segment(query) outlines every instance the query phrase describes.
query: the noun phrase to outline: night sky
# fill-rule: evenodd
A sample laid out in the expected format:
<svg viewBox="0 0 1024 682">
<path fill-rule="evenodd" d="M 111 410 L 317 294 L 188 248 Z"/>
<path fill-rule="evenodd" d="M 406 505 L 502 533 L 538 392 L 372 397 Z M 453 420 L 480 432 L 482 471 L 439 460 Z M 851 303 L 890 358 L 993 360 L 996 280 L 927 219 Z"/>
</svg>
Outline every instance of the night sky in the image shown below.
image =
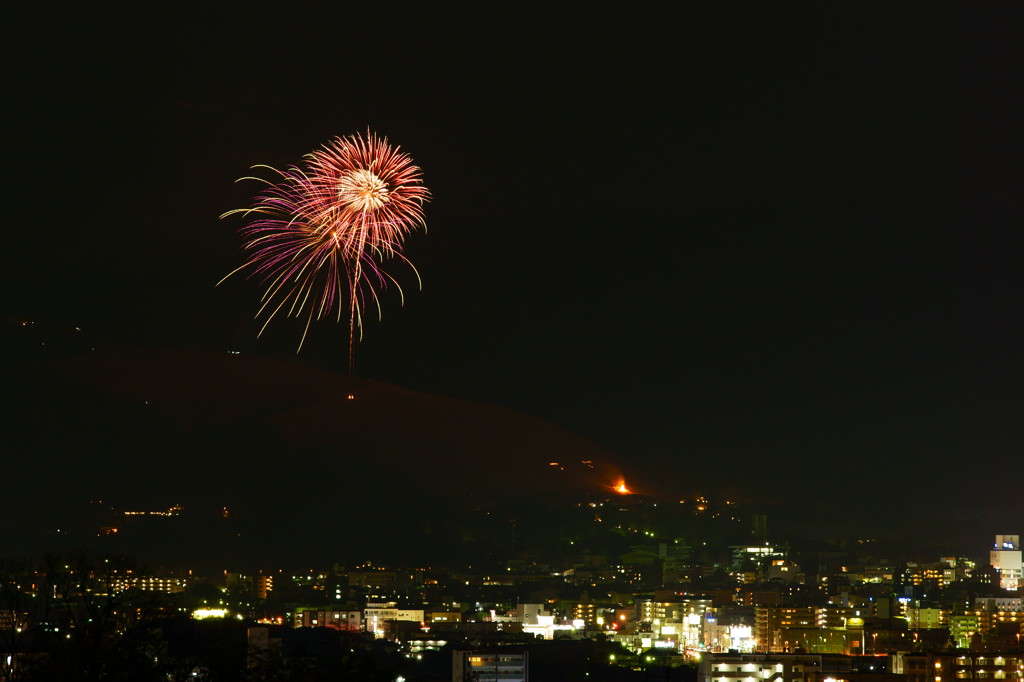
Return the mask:
<svg viewBox="0 0 1024 682">
<path fill-rule="evenodd" d="M 241 277 L 213 285 L 242 262 L 238 219 L 218 220 L 220 213 L 247 205 L 257 185 L 233 182 L 257 163 L 286 167 L 334 137 L 373 128 L 413 156 L 435 198 L 426 209 L 429 231 L 408 238 L 407 253 L 424 278 L 420 293 L 410 272 L 394 268 L 407 291 L 405 306 L 389 291 L 382 321 L 370 320 L 356 355 L 357 374 L 413 389 L 513 408 L 553 422 L 610 449 L 626 461 L 686 486 L 694 469 L 721 483 L 776 472 L 815 485 L 839 483 L 898 492 L 954 489 L 966 480 L 1018 480 L 1024 473 L 1024 304 L 1020 62 L 1010 18 L 940 3 L 859 4 L 830 2 L 679 7 L 556 3 L 561 9 L 520 5 L 335 3 L 315 11 L 284 5 L 121 14 L 89 4 L 60 13 L 44 7 L 18 27 L 8 62 L 8 216 L 4 271 L 7 314 L 78 325 L 114 342 L 292 356 L 303 326 L 294 320 L 275 324 L 257 341 L 258 285 Z M 297 361 L 341 371 L 345 363 L 345 325 L 320 323 Z"/>
</svg>

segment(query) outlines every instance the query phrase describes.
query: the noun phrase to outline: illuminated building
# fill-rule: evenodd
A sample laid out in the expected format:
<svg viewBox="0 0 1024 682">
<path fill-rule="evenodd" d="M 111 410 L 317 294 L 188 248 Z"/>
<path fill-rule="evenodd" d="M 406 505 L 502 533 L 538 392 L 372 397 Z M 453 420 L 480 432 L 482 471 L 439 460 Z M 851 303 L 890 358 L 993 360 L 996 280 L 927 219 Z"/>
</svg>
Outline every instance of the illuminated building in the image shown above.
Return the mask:
<svg viewBox="0 0 1024 682">
<path fill-rule="evenodd" d="M 772 682 L 845 682 L 851 678 L 851 657 L 840 655 L 797 654 L 761 654 L 709 653 L 702 656 L 698 668 L 697 682 L 757 682 L 762 680 Z"/>
<path fill-rule="evenodd" d="M 964 580 L 971 577 L 976 566 L 975 562 L 964 557 L 949 556 L 940 558 L 937 566 L 941 568 L 942 576 L 941 582 L 937 584 L 941 587 L 962 580 Z"/>
<path fill-rule="evenodd" d="M 995 653 L 970 652 L 953 657 L 939 657 L 940 661 L 947 658 L 952 659 L 950 663 L 944 663 L 944 669 L 950 670 L 942 681 L 957 679 L 1024 679 L 1024 658 L 1020 655 L 1006 655 Z"/>
<path fill-rule="evenodd" d="M 864 564 L 854 567 L 843 567 L 842 573 L 851 581 L 855 582 L 857 581 L 865 583 L 884 584 L 892 583 L 896 572 L 896 567 L 888 564 Z"/>
<path fill-rule="evenodd" d="M 792 582 L 798 579 L 798 576 L 802 581 L 802 575 L 800 572 L 800 568 L 797 564 L 781 559 L 772 559 L 770 563 L 764 566 L 764 577 L 768 580 L 777 580 L 787 582 Z"/>
<path fill-rule="evenodd" d="M 870 599 L 868 605 L 868 615 L 873 618 L 886 619 L 907 619 L 907 610 L 911 600 L 909 597 L 903 596 L 898 597 L 882 597 Z"/>
<path fill-rule="evenodd" d="M 24 615 L 14 610 L 6 610 L 0 610 L 0 631 L 4 631 L 8 632 L 17 630 L 20 632 L 25 626 Z"/>
<path fill-rule="evenodd" d="M 592 603 L 578 603 L 573 607 L 572 619 L 575 621 L 583 621 L 585 624 L 592 625 L 596 623 L 596 606 Z"/>
<path fill-rule="evenodd" d="M 364 630 L 374 633 L 377 638 L 385 637 L 385 623 L 389 621 L 412 621 L 419 623 L 424 623 L 424 611 L 420 609 L 399 609 L 394 601 L 383 604 L 377 604 L 369 605 L 363 612 Z"/>
<path fill-rule="evenodd" d="M 528 682 L 528 652 L 507 646 L 499 650 L 483 651 L 453 651 L 453 680 L 459 682 Z"/>
<path fill-rule="evenodd" d="M 956 647 L 963 648 L 967 648 L 971 645 L 971 640 L 976 634 L 980 632 L 980 619 L 978 615 L 974 614 L 949 616 L 949 626 L 951 639 Z"/>
<path fill-rule="evenodd" d="M 1022 580 L 1022 553 L 1019 535 L 996 535 L 994 546 L 990 553 L 990 564 L 999 574 L 1000 587 L 1007 590 L 1019 591 Z"/>
<path fill-rule="evenodd" d="M 977 597 L 975 600 L 975 606 L 976 610 L 985 610 L 991 612 L 1019 612 L 1024 611 L 1024 597 Z"/>
<path fill-rule="evenodd" d="M 905 654 L 896 656 L 899 660 L 894 667 L 894 672 L 901 672 L 900 665 L 909 682 L 956 682 L 960 680 L 1024 680 L 1024 656 L 1017 652 L 964 652 L 956 654 Z"/>
<path fill-rule="evenodd" d="M 438 651 L 444 647 L 448 642 L 444 639 L 438 638 L 431 635 L 421 634 L 410 638 L 405 642 L 411 655 L 421 654 L 425 651 Z"/>
<path fill-rule="evenodd" d="M 371 589 L 386 593 L 396 590 L 424 584 L 425 578 L 425 569 L 387 569 L 381 566 L 374 566 L 369 563 L 347 573 L 348 586 Z"/>
<path fill-rule="evenodd" d="M 940 588 L 945 586 L 946 582 L 951 582 L 950 577 L 955 578 L 955 572 L 946 562 L 940 562 L 933 564 L 926 564 L 922 565 L 911 562 L 906 565 L 903 575 L 903 582 L 917 586 L 924 584 L 933 584 Z"/>
<path fill-rule="evenodd" d="M 148 592 L 159 592 L 173 594 L 183 592 L 189 585 L 191 581 L 189 578 L 161 578 L 150 576 L 115 576 L 112 580 L 111 586 L 114 593 L 130 589 L 137 589 Z"/>
<path fill-rule="evenodd" d="M 516 619 L 524 624 L 537 624 L 541 618 L 552 616 L 546 609 L 544 604 L 533 604 L 521 603 L 516 605 Z"/>
<path fill-rule="evenodd" d="M 859 643 L 862 635 L 860 631 L 837 628 L 789 627 L 780 630 L 782 652 L 801 652 L 811 654 L 849 654 L 859 651 Z"/>
<path fill-rule="evenodd" d="M 264 575 L 262 573 L 255 578 L 255 591 L 257 598 L 266 599 L 269 592 L 273 590 L 273 575 Z"/>
<path fill-rule="evenodd" d="M 759 569 L 770 560 L 777 559 L 785 559 L 786 554 L 786 550 L 782 548 L 775 548 L 768 544 L 756 546 L 746 545 L 730 546 L 732 557 L 732 562 L 731 569 L 734 571 L 742 571 L 747 564 L 751 563 Z"/>
<path fill-rule="evenodd" d="M 639 613 L 639 621 L 651 623 L 657 621 L 664 622 L 669 620 L 678 621 L 683 620 L 686 616 L 695 614 L 702 616 L 713 608 L 713 599 L 709 597 L 682 597 L 678 601 L 670 602 L 660 602 L 649 599 L 642 599 L 638 601 Z"/>
<path fill-rule="evenodd" d="M 224 608 L 201 608 L 193 610 L 192 615 L 193 619 L 197 620 L 214 619 L 219 619 L 226 618 L 229 614 L 229 610 Z"/>
<path fill-rule="evenodd" d="M 818 607 L 815 610 L 815 623 L 818 628 L 845 628 L 847 620 L 852 617 L 859 615 L 860 611 L 850 606 L 842 606 L 830 605 L 832 606 Z"/>
<path fill-rule="evenodd" d="M 696 649 L 698 642 L 702 644 L 701 650 L 715 652 L 734 650 L 741 653 L 750 653 L 756 650 L 756 641 L 754 637 L 754 609 L 749 607 L 727 606 L 705 613 L 704 617 L 688 616 L 685 622 L 681 642 L 683 649 Z M 696 633 L 700 638 L 693 638 Z"/>
<path fill-rule="evenodd" d="M 910 629 L 935 629 L 945 627 L 948 614 L 941 609 L 910 606 L 907 609 L 907 618 Z"/>
<path fill-rule="evenodd" d="M 948 661 L 942 661 L 930 654 L 904 653 L 893 654 L 892 672 L 906 676 L 907 682 L 942 682 L 944 670 Z"/>
<path fill-rule="evenodd" d="M 988 646 L 996 645 L 1001 638 L 1005 638 L 1009 641 L 1014 638 L 1019 645 L 1020 635 L 1024 633 L 1024 598 L 999 598 L 985 597 L 975 599 L 975 609 L 973 614 L 968 614 L 973 620 L 974 627 L 965 640 L 971 642 L 970 635 L 980 635 L 980 639 Z"/>
<path fill-rule="evenodd" d="M 757 606 L 755 610 L 755 626 L 754 633 L 758 651 L 784 651 L 790 649 L 791 643 L 784 635 L 784 630 L 788 628 L 811 628 L 816 627 L 817 617 L 814 607 Z"/>
<path fill-rule="evenodd" d="M 300 607 L 294 615 L 294 627 L 324 627 L 347 632 L 358 632 L 362 630 L 362 613 L 358 611 L 346 611 L 324 610 L 304 609 Z"/>
<path fill-rule="evenodd" d="M 521 604 L 517 605 L 515 614 L 507 620 L 501 616 L 496 616 L 496 620 L 499 624 L 503 622 L 509 622 L 520 623 L 523 632 L 548 640 L 554 639 L 555 632 L 571 629 L 571 626 L 555 624 L 555 617 L 546 609 L 544 604 Z"/>
<path fill-rule="evenodd" d="M 442 612 L 431 612 L 426 614 L 426 620 L 431 623 L 442 622 L 461 622 L 462 618 L 461 612 L 455 611 L 446 611 Z"/>
<path fill-rule="evenodd" d="M 727 639 L 731 636 L 731 629 L 718 627 L 714 616 L 713 601 L 712 597 L 682 597 L 672 602 L 661 602 L 648 598 L 637 600 L 637 614 L 638 620 L 645 632 L 650 632 L 649 641 L 644 647 L 654 646 L 657 641 L 671 642 L 675 646 L 685 649 L 700 649 L 712 638 Z"/>
</svg>

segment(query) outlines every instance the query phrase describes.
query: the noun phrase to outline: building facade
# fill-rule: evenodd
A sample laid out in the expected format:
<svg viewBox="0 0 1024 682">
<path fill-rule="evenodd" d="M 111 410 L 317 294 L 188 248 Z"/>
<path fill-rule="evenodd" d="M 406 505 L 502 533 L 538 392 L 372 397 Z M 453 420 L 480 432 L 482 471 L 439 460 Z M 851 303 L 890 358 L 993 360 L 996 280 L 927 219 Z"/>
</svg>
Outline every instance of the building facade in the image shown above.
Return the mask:
<svg viewBox="0 0 1024 682">
<path fill-rule="evenodd" d="M 1007 590 L 1018 591 L 1021 587 L 1022 577 L 1022 552 L 1019 535 L 996 535 L 994 546 L 990 553 L 990 564 L 999 574 L 1000 587 Z"/>
<path fill-rule="evenodd" d="M 528 682 L 528 653 L 524 650 L 511 648 L 482 651 L 461 651 L 457 650 L 453 652 L 453 682 Z"/>
</svg>

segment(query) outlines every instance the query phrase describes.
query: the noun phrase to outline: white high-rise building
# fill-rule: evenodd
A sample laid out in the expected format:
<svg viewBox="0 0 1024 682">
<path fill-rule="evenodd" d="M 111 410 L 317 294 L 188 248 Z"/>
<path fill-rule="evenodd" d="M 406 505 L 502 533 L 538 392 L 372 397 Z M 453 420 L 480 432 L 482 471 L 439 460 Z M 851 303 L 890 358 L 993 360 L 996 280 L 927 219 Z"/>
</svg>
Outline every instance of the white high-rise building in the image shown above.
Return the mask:
<svg viewBox="0 0 1024 682">
<path fill-rule="evenodd" d="M 1015 591 L 1021 589 L 1022 577 L 1022 554 L 1019 535 L 996 535 L 994 547 L 990 552 L 990 565 L 998 571 L 1000 578 L 1000 586 L 1005 589 Z"/>
</svg>

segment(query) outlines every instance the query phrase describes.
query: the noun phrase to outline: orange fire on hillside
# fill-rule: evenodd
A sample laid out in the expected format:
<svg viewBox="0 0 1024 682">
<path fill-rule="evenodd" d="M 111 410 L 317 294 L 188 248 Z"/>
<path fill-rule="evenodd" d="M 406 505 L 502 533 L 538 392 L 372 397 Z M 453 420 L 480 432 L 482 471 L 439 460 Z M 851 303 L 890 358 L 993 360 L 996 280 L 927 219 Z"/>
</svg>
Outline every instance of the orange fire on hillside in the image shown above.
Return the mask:
<svg viewBox="0 0 1024 682">
<path fill-rule="evenodd" d="M 620 477 L 618 481 L 615 485 L 611 487 L 615 492 L 622 495 L 626 495 L 633 494 L 633 492 L 626 483 L 625 479 Z"/>
</svg>

